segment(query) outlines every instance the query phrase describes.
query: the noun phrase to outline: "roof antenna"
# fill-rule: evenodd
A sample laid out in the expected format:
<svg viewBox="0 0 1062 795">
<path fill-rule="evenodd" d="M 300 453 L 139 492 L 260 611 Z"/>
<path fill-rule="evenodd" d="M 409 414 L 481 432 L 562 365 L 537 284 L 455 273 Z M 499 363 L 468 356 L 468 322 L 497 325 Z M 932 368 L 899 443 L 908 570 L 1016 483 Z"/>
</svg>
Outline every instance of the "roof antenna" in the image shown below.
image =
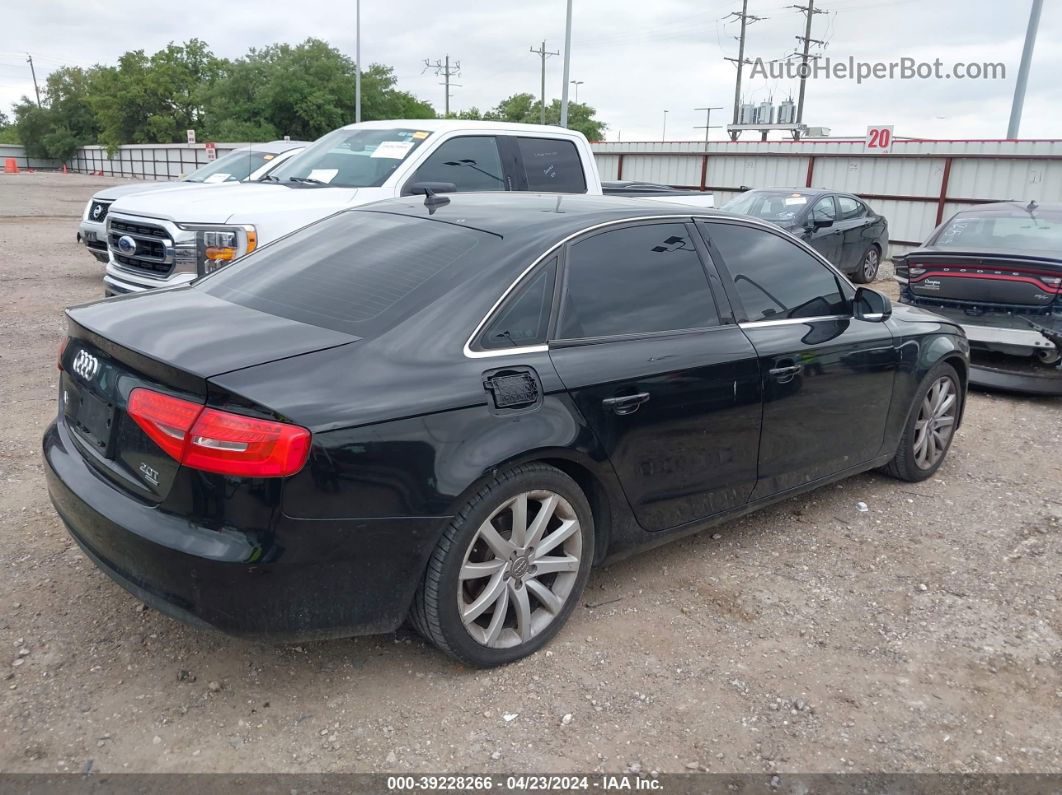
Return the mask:
<svg viewBox="0 0 1062 795">
<path fill-rule="evenodd" d="M 438 195 L 429 185 L 425 184 L 423 188 L 425 195 L 424 207 L 429 208 L 429 214 L 433 214 L 436 208 L 450 204 L 450 200 L 447 196 Z"/>
</svg>

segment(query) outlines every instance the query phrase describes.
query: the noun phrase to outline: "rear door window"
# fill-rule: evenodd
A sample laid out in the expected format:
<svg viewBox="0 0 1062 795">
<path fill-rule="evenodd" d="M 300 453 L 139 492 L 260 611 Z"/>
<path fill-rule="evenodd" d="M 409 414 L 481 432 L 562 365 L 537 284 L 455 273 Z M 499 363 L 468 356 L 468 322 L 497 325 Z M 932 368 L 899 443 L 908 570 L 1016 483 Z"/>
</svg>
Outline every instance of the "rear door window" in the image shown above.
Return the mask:
<svg viewBox="0 0 1062 795">
<path fill-rule="evenodd" d="M 703 266 L 686 226 L 680 222 L 634 226 L 607 231 L 572 244 L 566 253 L 565 286 L 556 336 L 561 339 L 583 339 L 710 327 L 719 324 L 719 317 Z"/>
<path fill-rule="evenodd" d="M 853 198 L 845 196 L 838 196 L 837 199 L 841 220 L 849 220 L 859 218 L 865 215 L 866 210 L 865 206 L 859 201 Z"/>
<path fill-rule="evenodd" d="M 554 291 L 556 264 L 556 258 L 520 285 L 490 321 L 480 336 L 478 347 L 487 350 L 493 350 L 541 344 L 546 342 Z"/>
<path fill-rule="evenodd" d="M 454 184 L 459 192 L 476 191 L 503 191 L 509 189 L 495 136 L 462 136 L 445 141 L 417 170 L 407 186 L 407 190 L 414 182 L 441 182 Z"/>
<path fill-rule="evenodd" d="M 585 193 L 587 188 L 583 166 L 578 149 L 573 141 L 567 140 L 532 137 L 518 137 L 517 144 L 521 157 L 529 191 L 571 193 Z"/>
</svg>

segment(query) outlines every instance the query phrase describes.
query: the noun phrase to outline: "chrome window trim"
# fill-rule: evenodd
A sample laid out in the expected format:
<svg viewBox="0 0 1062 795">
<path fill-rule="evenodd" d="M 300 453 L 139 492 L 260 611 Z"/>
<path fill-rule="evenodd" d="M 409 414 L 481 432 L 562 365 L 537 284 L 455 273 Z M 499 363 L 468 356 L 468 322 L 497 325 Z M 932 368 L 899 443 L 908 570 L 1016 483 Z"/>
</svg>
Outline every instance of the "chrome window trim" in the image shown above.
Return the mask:
<svg viewBox="0 0 1062 795">
<path fill-rule="evenodd" d="M 833 314 L 835 315 L 816 316 L 800 318 L 783 318 L 775 320 L 766 320 L 738 323 L 739 327 L 743 329 L 767 327 L 778 325 L 792 325 L 844 319 L 848 320 L 854 319 L 854 315 L 842 314 Z M 868 315 L 867 318 L 880 317 L 880 315 L 876 316 Z"/>
<path fill-rule="evenodd" d="M 553 245 L 538 257 L 513 280 L 509 286 L 492 306 L 477 325 L 464 344 L 463 351 L 465 357 L 473 359 L 487 358 L 520 354 L 545 352 L 549 350 L 548 341 L 546 344 L 488 351 L 473 351 L 471 345 L 500 306 L 532 270 L 570 240 L 590 232 L 611 226 L 644 221 L 675 221 L 684 223 L 692 219 L 703 219 L 708 220 L 721 217 L 717 215 L 703 214 L 694 214 L 686 212 L 670 214 L 619 218 L 591 225 L 570 234 Z"/>
</svg>

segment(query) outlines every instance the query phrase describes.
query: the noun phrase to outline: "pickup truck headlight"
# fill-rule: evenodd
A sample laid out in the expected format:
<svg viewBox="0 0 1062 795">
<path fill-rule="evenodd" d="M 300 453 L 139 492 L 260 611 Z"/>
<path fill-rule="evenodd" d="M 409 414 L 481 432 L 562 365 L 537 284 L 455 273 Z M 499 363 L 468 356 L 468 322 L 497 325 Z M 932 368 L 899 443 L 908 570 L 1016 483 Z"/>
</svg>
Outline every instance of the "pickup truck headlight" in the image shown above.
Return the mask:
<svg viewBox="0 0 1062 795">
<path fill-rule="evenodd" d="M 206 275 L 255 250 L 257 246 L 257 234 L 254 225 L 180 225 L 181 229 L 195 232 L 194 242 L 190 240 L 177 245 L 175 253 L 178 263 L 188 265 L 193 261 L 197 275 Z"/>
</svg>

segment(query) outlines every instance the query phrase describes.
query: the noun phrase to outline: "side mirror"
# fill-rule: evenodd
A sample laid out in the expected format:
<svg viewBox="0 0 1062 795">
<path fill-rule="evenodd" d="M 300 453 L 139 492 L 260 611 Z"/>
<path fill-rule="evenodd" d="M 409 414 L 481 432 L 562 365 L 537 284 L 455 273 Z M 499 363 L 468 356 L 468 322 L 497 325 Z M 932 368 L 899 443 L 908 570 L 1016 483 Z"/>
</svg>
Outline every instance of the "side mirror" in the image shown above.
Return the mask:
<svg viewBox="0 0 1062 795">
<path fill-rule="evenodd" d="M 826 228 L 832 227 L 834 225 L 834 221 L 830 219 L 815 219 L 810 222 L 810 227 L 816 230 Z"/>
<path fill-rule="evenodd" d="M 858 287 L 853 302 L 853 316 L 858 319 L 871 322 L 883 322 L 891 316 L 892 310 L 891 300 L 885 295 L 875 290 L 864 287 Z"/>
<path fill-rule="evenodd" d="M 410 186 L 407 192 L 412 195 L 429 195 L 441 193 L 448 193 L 457 192 L 457 188 L 456 184 L 448 182 L 414 182 Z"/>
</svg>

